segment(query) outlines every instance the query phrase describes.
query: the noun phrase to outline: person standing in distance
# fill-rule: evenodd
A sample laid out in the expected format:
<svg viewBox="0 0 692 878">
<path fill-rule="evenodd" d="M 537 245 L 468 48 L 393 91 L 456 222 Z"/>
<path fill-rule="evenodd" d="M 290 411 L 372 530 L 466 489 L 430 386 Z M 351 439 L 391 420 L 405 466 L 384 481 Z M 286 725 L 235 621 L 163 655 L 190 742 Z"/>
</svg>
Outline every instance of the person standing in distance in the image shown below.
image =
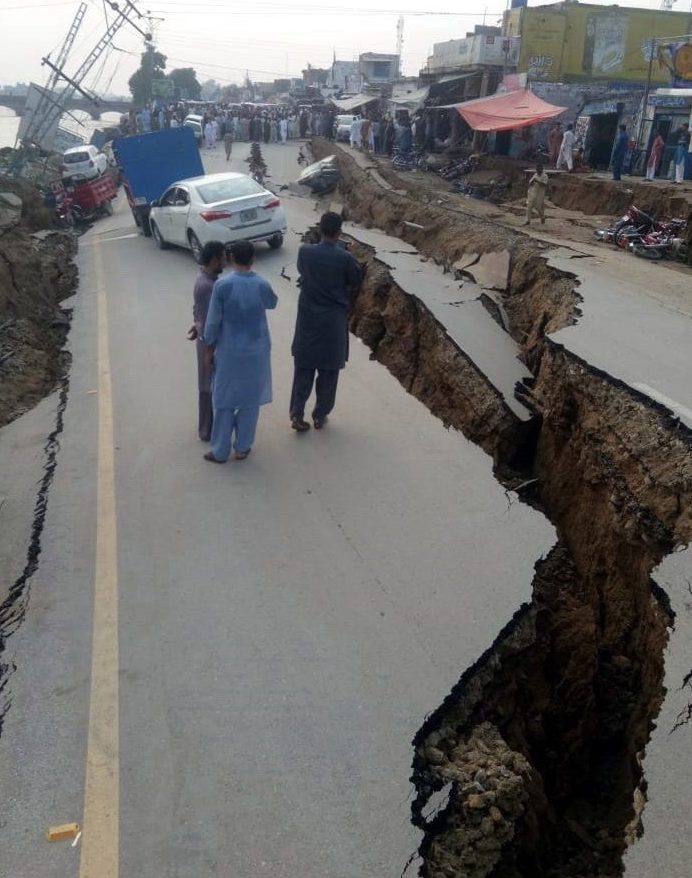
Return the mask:
<svg viewBox="0 0 692 878">
<path fill-rule="evenodd" d="M 626 125 L 620 124 L 619 131 L 614 146 L 612 156 L 612 160 L 613 180 L 617 181 L 621 180 L 622 169 L 629 145 L 629 136 L 627 133 Z"/>
<path fill-rule="evenodd" d="M 334 407 L 339 374 L 348 360 L 349 342 L 348 321 L 353 300 L 362 280 L 362 273 L 357 261 L 339 241 L 342 223 L 341 215 L 333 212 L 322 214 L 320 222 L 321 243 L 315 244 L 303 244 L 299 251 L 297 263 L 301 288 L 292 352 L 294 359 L 294 376 L 290 406 L 291 427 L 300 433 L 308 430 L 310 425 L 304 420 L 305 406 L 315 385 L 316 399 L 312 414 L 315 429 L 322 429 Z"/>
<path fill-rule="evenodd" d="M 568 171 L 571 172 L 573 168 L 573 152 L 575 141 L 575 135 L 573 129 L 573 125 L 569 124 L 563 135 L 561 145 L 556 164 L 556 169 L 560 169 L 563 163 L 567 164 Z"/>
<path fill-rule="evenodd" d="M 677 145 L 674 158 L 675 172 L 675 176 L 674 183 L 683 183 L 686 169 L 686 158 L 690 148 L 690 141 L 691 137 L 689 127 L 689 123 L 684 123 L 676 132 L 677 140 Z"/>
<path fill-rule="evenodd" d="M 211 437 L 213 416 L 212 411 L 211 381 L 212 375 L 205 354 L 206 346 L 203 340 L 203 335 L 213 288 L 226 263 L 225 247 L 220 241 L 211 241 L 204 245 L 201 256 L 201 271 L 195 283 L 193 295 L 193 325 L 188 333 L 188 339 L 196 342 L 196 349 L 198 369 L 198 434 L 201 441 L 209 442 Z"/>
<path fill-rule="evenodd" d="M 250 453 L 255 437 L 260 407 L 272 401 L 271 344 L 266 311 L 276 307 L 278 299 L 269 283 L 253 271 L 254 248 L 251 242 L 242 240 L 232 244 L 230 249 L 234 271 L 214 284 L 204 332 L 208 365 L 215 367 L 212 382 L 213 422 L 210 451 L 203 456 L 208 461 L 222 463 L 229 457 L 233 438 L 235 460 L 244 460 Z"/>
</svg>

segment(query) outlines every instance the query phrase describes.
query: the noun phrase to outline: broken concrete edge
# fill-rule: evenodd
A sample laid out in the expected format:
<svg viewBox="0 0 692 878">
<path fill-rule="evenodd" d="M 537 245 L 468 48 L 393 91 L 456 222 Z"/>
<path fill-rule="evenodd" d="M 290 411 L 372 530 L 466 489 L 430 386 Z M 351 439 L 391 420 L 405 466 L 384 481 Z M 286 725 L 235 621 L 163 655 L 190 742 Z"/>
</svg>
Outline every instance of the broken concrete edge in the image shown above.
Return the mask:
<svg viewBox="0 0 692 878">
<path fill-rule="evenodd" d="M 484 402 L 483 412 L 487 415 L 489 405 L 493 412 L 494 433 L 488 426 L 489 418 L 476 411 L 473 426 L 458 420 L 447 420 L 441 410 L 430 404 L 430 399 L 412 390 L 416 375 L 407 379 L 395 363 L 382 355 L 382 343 L 387 340 L 387 331 L 377 339 L 371 338 L 362 326 L 370 318 L 360 311 L 364 303 L 363 290 L 357 299 L 350 326 L 352 332 L 372 350 L 371 356 L 387 367 L 403 385 L 408 392 L 419 398 L 446 427 L 454 427 L 489 454 L 495 466 L 502 466 L 502 474 L 497 476 L 508 489 L 526 480 L 523 468 L 513 469 L 515 462 L 507 452 L 510 447 L 521 447 L 535 431 L 531 409 L 526 407 L 530 416 L 524 421 L 512 410 L 504 396 L 472 358 L 449 334 L 446 328 L 435 316 L 425 303 L 414 294 L 403 290 L 392 276 L 391 268 L 383 258 L 376 256 L 373 248 L 356 239 L 351 238 L 354 245 L 365 257 L 371 268 L 365 275 L 364 289 L 372 282 L 375 267 L 386 274 L 390 289 L 404 302 L 412 302 L 420 318 L 426 322 L 444 342 L 444 346 L 462 361 L 470 374 L 467 384 L 470 393 L 480 393 Z M 415 368 L 415 364 L 407 363 L 405 369 Z M 515 394 L 517 401 L 523 402 L 522 398 Z"/>
<path fill-rule="evenodd" d="M 24 567 L 22 571 L 9 588 L 7 596 L 0 606 L 0 658 L 6 650 L 8 640 L 22 622 L 26 611 L 30 593 L 30 582 L 38 567 L 42 549 L 42 539 L 48 505 L 48 498 L 55 475 L 60 447 L 59 439 L 64 427 L 64 419 L 69 393 L 69 375 L 66 373 L 58 389 L 58 403 L 55 415 L 55 426 L 47 438 L 44 447 L 43 474 L 39 484 L 34 507 L 34 513 Z M 0 690 L 6 697 L 7 675 L 11 668 L 0 662 Z M 7 707 L 6 703 L 0 707 L 0 735 Z"/>
<path fill-rule="evenodd" d="M 28 606 L 31 590 L 31 580 L 39 567 L 43 544 L 43 536 L 50 492 L 56 472 L 69 393 L 72 356 L 68 346 L 72 309 L 57 304 L 72 298 L 76 292 L 78 275 L 75 260 L 77 248 L 77 242 L 70 236 L 68 240 L 69 252 L 65 253 L 69 270 L 59 277 L 61 293 L 43 309 L 50 318 L 51 325 L 56 323 L 56 314 L 61 313 L 60 324 L 54 331 L 60 333 L 61 345 L 57 352 L 45 351 L 55 360 L 54 364 L 60 369 L 59 376 L 44 387 L 44 397 L 56 391 L 58 395 L 53 428 L 47 437 L 43 449 L 42 475 L 39 481 L 23 569 L 9 587 L 6 596 L 0 605 L 0 737 L 7 714 L 11 707 L 10 680 L 16 665 L 4 659 L 9 640 L 23 622 Z M 13 266 L 7 256 L 1 253 L 8 268 L 10 279 L 19 295 Z M 51 243 L 27 233 L 27 239 L 31 241 L 36 249 L 42 246 L 51 247 Z M 55 284 L 55 279 L 49 278 L 50 285 Z"/>
<path fill-rule="evenodd" d="M 317 158 L 323 153 L 336 154 L 342 176 L 340 187 L 341 198 L 352 220 L 365 226 L 381 229 L 391 235 L 413 242 L 423 255 L 433 260 L 445 270 L 453 270 L 455 262 L 472 253 L 478 258 L 485 253 L 506 249 L 511 254 L 508 301 L 514 297 L 513 288 L 523 289 L 526 285 L 525 280 L 537 272 L 545 274 L 545 285 L 559 284 L 561 280 L 577 281 L 576 276 L 564 270 L 548 266 L 545 259 L 545 246 L 540 242 L 502 223 L 461 210 L 421 203 L 412 198 L 378 186 L 375 194 L 371 190 L 377 185 L 349 153 L 319 139 L 314 139 L 312 149 Z M 563 315 L 551 314 L 550 331 L 573 325 L 581 315 L 578 305 L 583 301 L 579 293 L 572 289 L 570 308 L 563 306 Z M 534 313 L 521 315 L 524 325 L 512 323 L 512 335 L 520 344 L 531 335 L 531 329 L 542 319 L 543 309 L 539 310 L 537 301 Z M 405 228 L 406 220 L 424 226 L 424 231 Z M 492 239 L 502 235 L 503 243 L 497 247 Z M 442 246 L 439 239 L 447 235 Z M 512 317 L 509 304 L 506 311 Z"/>
<path fill-rule="evenodd" d="M 552 351 L 561 353 L 590 374 L 615 388 L 624 392 L 640 405 L 654 413 L 661 419 L 662 425 L 665 429 L 678 434 L 681 440 L 692 447 L 692 428 L 687 425 L 667 406 L 621 379 L 590 363 L 569 349 L 563 343 L 558 342 L 547 336 L 545 340 L 546 344 Z"/>
<path fill-rule="evenodd" d="M 534 354 L 527 397 L 537 390 L 534 406 L 540 428 L 528 473 L 540 507 L 558 529 L 558 542 L 546 559 L 537 562 L 532 603 L 519 609 L 478 663 L 465 670 L 453 694 L 478 704 L 479 715 L 464 726 L 449 717 L 450 746 L 467 740 L 479 723 L 489 721 L 493 700 L 497 703 L 496 722 L 523 721 L 510 702 L 513 690 L 526 696 L 531 717 L 550 724 L 538 678 L 536 692 L 531 696 L 531 661 L 541 661 L 542 640 L 536 638 L 535 618 L 557 626 L 570 651 L 544 664 L 554 680 L 545 687 L 563 686 L 569 709 L 560 708 L 560 688 L 550 692 L 557 705 L 556 720 L 567 718 L 571 744 L 555 730 L 538 752 L 554 749 L 572 761 L 567 790 L 556 796 L 555 776 L 542 778 L 539 759 L 532 777 L 533 809 L 529 823 L 520 818 L 504 843 L 511 847 L 505 865 L 542 847 L 543 867 L 532 862 L 523 874 L 575 874 L 595 876 L 620 874 L 624 849 L 637 836 L 646 783 L 640 763 L 664 695 L 664 649 L 673 619 L 666 594 L 650 576 L 658 561 L 692 537 L 689 478 L 684 480 L 690 458 L 690 433 L 666 407 L 575 356 L 548 334 L 575 321 L 580 312 L 575 303 L 582 301 L 575 274 L 547 266 L 545 256 L 520 245 L 509 249 L 515 258 L 506 303 L 512 317 L 513 335 L 524 335 Z M 419 823 L 424 832 L 421 874 L 433 878 L 457 874 L 489 875 L 497 860 L 467 871 L 459 858 L 481 828 L 458 789 L 432 826 Z M 412 811 L 422 812 L 432 790 L 443 788 L 450 776 L 436 773 L 440 755 L 433 735 L 458 702 L 452 697 L 430 715 L 416 737 L 413 780 L 418 792 Z M 404 207 L 392 193 L 377 200 L 377 214 L 365 188 L 347 177 L 343 192 L 351 214 L 360 221 L 397 234 Z M 592 787 L 588 797 L 599 833 L 596 839 L 569 813 L 569 803 L 583 795 L 582 784 Z M 576 619 L 564 614 L 573 600 L 577 611 L 609 621 L 592 628 L 584 645 L 574 642 Z M 593 729 L 574 738 L 575 730 L 590 717 L 616 761 L 603 770 Z M 579 683 L 569 683 L 569 666 L 582 650 L 588 650 L 577 670 L 590 674 L 580 695 Z M 432 410 L 429 385 L 407 381 L 398 379 Z M 410 327 L 402 324 L 398 342 L 405 352 L 412 346 L 408 335 L 420 333 L 415 312 Z M 498 651 L 507 650 L 515 637 L 525 638 L 504 664 L 498 662 Z M 422 252 L 436 251 L 441 239 L 415 237 Z M 549 282 L 550 295 L 535 295 L 542 271 Z M 430 225 L 428 207 L 412 215 L 409 201 L 406 214 Z M 530 834 L 530 825 L 545 828 L 545 840 Z M 581 702 L 592 691 L 603 691 L 600 701 Z M 616 788 L 606 788 L 612 774 L 619 779 Z M 550 307 L 560 308 L 562 317 L 556 321 Z M 582 425 L 578 415 L 583 407 L 587 421 Z M 570 709 L 581 711 L 572 724 Z"/>
</svg>

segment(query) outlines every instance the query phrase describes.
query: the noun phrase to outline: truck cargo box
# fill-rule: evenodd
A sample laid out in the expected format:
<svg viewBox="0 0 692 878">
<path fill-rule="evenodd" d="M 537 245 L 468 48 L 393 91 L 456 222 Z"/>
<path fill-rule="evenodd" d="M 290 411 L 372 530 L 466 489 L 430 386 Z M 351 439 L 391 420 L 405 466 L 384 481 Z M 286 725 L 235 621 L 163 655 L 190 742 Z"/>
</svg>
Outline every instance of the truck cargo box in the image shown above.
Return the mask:
<svg viewBox="0 0 692 878">
<path fill-rule="evenodd" d="M 117 138 L 113 143 L 113 150 L 122 172 L 125 190 L 136 222 L 143 230 L 145 235 L 150 235 L 148 218 L 151 202 L 161 196 L 167 187 L 177 180 L 203 175 L 204 169 L 194 134 L 191 128 L 183 127 Z"/>
</svg>

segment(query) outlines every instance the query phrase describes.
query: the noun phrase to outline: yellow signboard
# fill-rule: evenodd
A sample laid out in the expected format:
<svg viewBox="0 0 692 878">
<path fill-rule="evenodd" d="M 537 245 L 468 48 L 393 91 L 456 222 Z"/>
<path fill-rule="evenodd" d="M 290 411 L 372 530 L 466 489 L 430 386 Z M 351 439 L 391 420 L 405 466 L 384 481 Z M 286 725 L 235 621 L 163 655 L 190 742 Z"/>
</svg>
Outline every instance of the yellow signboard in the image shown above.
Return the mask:
<svg viewBox="0 0 692 878">
<path fill-rule="evenodd" d="M 521 35 L 521 44 L 518 71 L 528 73 L 530 79 L 552 81 L 577 81 L 594 80 L 644 82 L 647 78 L 652 39 L 677 36 L 692 32 L 692 14 L 664 11 L 571 3 L 562 5 L 525 8 L 507 13 L 505 28 Z M 669 83 L 669 73 L 655 59 L 652 69 L 652 83 L 659 84 Z"/>
</svg>

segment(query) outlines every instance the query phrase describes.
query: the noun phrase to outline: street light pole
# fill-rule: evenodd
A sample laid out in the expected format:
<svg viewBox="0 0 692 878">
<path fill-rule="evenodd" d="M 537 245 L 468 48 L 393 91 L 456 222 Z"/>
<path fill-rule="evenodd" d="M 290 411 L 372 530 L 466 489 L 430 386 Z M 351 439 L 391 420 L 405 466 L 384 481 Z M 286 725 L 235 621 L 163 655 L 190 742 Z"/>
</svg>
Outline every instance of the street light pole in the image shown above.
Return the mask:
<svg viewBox="0 0 692 878">
<path fill-rule="evenodd" d="M 643 104 L 636 141 L 636 149 L 639 150 L 645 122 L 648 111 L 648 100 L 650 92 L 654 54 L 656 42 L 656 38 L 652 38 L 650 42 L 649 61 L 648 71 L 646 84 L 643 99 Z"/>
</svg>

